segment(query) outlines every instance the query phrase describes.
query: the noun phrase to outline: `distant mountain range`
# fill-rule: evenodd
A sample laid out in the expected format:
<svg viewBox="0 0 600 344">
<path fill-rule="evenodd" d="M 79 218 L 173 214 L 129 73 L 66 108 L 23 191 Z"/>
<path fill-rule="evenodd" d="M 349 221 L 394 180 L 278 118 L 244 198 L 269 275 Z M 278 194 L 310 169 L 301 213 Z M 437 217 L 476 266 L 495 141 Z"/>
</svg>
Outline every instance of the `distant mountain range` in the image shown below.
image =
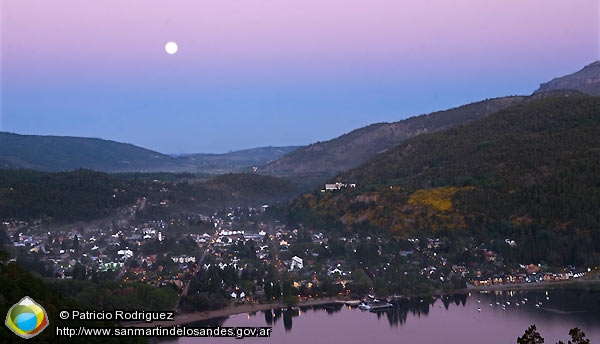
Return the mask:
<svg viewBox="0 0 600 344">
<path fill-rule="evenodd" d="M 247 171 L 256 165 L 264 165 L 294 150 L 297 147 L 264 147 L 222 154 L 196 154 L 174 157 L 125 143 L 93 138 L 28 135 L 22 135 L 0 132 L 0 168 L 23 168 L 44 171 L 66 171 L 84 168 L 107 172 L 188 172 L 221 173 Z"/>
<path fill-rule="evenodd" d="M 282 147 L 263 147 L 243 150 L 220 154 L 189 154 L 178 157 L 192 164 L 199 170 L 210 173 L 224 173 L 249 170 L 253 167 L 263 166 L 282 157 L 287 154 L 296 150 L 299 146 L 286 146 Z"/>
<path fill-rule="evenodd" d="M 22 135 L 0 132 L 0 168 L 24 168 L 46 171 L 61 171 L 85 168 L 108 172 L 185 172 L 222 173 L 252 171 L 255 166 L 259 173 L 277 176 L 290 177 L 305 184 L 315 185 L 341 172 L 358 166 L 378 154 L 386 151 L 412 137 L 470 123 L 512 106 L 567 90 L 575 90 L 592 95 L 600 95 L 600 60 L 571 75 L 554 79 L 544 84 L 531 96 L 514 96 L 484 100 L 452 109 L 414 117 L 391 123 L 377 123 L 358 129 L 334 139 L 301 147 L 264 147 L 222 154 L 193 154 L 178 156 L 171 156 L 128 144 L 92 138 Z"/>
</svg>

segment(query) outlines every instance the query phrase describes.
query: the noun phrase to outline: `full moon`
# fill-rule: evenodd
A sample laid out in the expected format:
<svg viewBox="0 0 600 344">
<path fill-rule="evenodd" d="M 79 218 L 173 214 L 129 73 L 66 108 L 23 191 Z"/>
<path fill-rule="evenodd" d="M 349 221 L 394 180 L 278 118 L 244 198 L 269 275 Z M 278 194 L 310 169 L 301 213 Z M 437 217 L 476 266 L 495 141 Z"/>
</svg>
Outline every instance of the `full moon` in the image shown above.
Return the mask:
<svg viewBox="0 0 600 344">
<path fill-rule="evenodd" d="M 165 45 L 165 49 L 168 54 L 174 54 L 177 52 L 178 48 L 177 44 L 174 42 L 169 42 Z"/>
</svg>

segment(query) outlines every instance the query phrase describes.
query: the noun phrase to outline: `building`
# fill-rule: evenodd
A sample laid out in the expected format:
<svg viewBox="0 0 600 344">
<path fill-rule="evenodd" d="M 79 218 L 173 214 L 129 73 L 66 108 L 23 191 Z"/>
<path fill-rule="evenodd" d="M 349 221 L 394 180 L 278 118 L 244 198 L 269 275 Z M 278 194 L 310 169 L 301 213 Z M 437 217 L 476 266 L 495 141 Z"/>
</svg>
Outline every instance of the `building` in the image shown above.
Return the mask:
<svg viewBox="0 0 600 344">
<path fill-rule="evenodd" d="M 303 260 L 297 256 L 293 256 L 292 259 L 290 269 L 290 271 L 294 270 L 294 268 L 302 269 L 303 267 Z"/>
</svg>

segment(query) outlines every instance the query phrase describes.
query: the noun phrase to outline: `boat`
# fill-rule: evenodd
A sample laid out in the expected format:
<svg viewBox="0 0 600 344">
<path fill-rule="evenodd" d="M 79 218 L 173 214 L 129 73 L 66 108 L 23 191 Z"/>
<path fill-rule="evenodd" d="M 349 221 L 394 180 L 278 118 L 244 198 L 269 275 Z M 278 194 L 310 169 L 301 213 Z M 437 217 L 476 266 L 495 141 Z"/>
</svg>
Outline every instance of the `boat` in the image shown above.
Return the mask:
<svg viewBox="0 0 600 344">
<path fill-rule="evenodd" d="M 371 308 L 371 306 L 370 305 L 363 302 L 361 302 L 358 306 L 359 309 L 363 311 L 370 310 Z"/>
<path fill-rule="evenodd" d="M 361 304 L 361 301 L 359 300 L 347 300 L 349 301 L 345 301 L 345 305 L 352 306 L 357 306 Z"/>
<path fill-rule="evenodd" d="M 391 303 L 387 302 L 381 302 L 377 303 L 372 303 L 369 310 L 372 312 L 383 310 L 385 310 L 393 307 L 393 305 Z"/>
</svg>

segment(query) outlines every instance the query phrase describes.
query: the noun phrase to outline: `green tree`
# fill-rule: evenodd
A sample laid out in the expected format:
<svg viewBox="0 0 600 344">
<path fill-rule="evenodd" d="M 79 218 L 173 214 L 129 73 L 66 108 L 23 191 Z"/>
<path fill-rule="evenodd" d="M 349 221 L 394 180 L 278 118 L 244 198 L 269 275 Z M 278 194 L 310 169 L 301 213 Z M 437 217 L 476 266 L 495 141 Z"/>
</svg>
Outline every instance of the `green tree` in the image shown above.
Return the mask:
<svg viewBox="0 0 600 344">
<path fill-rule="evenodd" d="M 531 325 L 525 332 L 524 335 L 518 338 L 517 341 L 518 344 L 539 344 L 544 343 L 544 339 L 542 338 L 540 334 L 537 330 L 535 325 Z M 569 332 L 570 337 L 571 335 L 571 340 L 568 341 L 568 344 L 590 344 L 589 339 L 585 338 L 585 334 L 580 328 L 574 327 Z M 558 341 L 557 344 L 566 344 L 562 341 Z"/>
<path fill-rule="evenodd" d="M 79 239 L 77 235 L 75 235 L 73 239 L 72 247 L 74 250 L 78 250 L 79 246 Z"/>
<path fill-rule="evenodd" d="M 568 344 L 588 344 L 590 343 L 589 339 L 585 339 L 585 333 L 580 329 L 576 327 L 572 328 L 569 332 L 569 336 L 570 335 L 572 340 L 568 340 Z M 564 344 L 564 342 L 560 341 L 556 344 Z"/>
<path fill-rule="evenodd" d="M 86 267 L 80 263 L 76 263 L 73 268 L 72 277 L 76 280 L 86 280 L 87 278 L 87 276 Z"/>
<path fill-rule="evenodd" d="M 525 332 L 524 335 L 518 338 L 517 341 L 518 344 L 540 344 L 544 343 L 544 339 L 542 338 L 540 334 L 537 330 L 535 325 L 531 325 Z"/>
</svg>

